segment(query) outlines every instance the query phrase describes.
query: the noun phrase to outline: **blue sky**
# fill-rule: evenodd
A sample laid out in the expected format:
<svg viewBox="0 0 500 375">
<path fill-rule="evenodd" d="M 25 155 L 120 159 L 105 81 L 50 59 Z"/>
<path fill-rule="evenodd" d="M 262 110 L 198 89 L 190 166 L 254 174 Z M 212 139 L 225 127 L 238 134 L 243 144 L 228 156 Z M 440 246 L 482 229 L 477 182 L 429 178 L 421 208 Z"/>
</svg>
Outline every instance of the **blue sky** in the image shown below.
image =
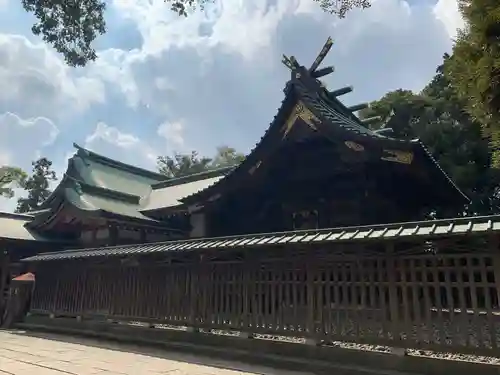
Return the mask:
<svg viewBox="0 0 500 375">
<path fill-rule="evenodd" d="M 19 0 L 0 0 L 0 78 L 3 89 L 0 95 L 0 165 L 8 164 L 30 169 L 30 162 L 41 155 L 51 158 L 59 175 L 64 172 L 67 158 L 73 153 L 73 141 L 109 157 L 154 170 L 156 156 L 194 150 L 210 156 L 218 145 L 232 146 L 247 153 L 260 138 L 276 112 L 283 97 L 282 90 L 290 74 L 281 63 L 281 54 L 294 55 L 304 65 L 310 64 L 328 36 L 332 36 L 336 44 L 323 64 L 335 66 L 336 70 L 326 81 L 328 87 L 354 85 L 355 92 L 345 96 L 345 101 L 353 104 L 377 99 L 387 91 L 400 88 L 420 90 L 432 76 L 444 52 L 451 50 L 453 36 L 461 23 L 455 0 L 413 0 L 409 2 L 397 0 L 375 0 L 371 9 L 354 11 L 342 20 L 321 12 L 313 0 L 218 0 L 205 12 L 194 13 L 190 18 L 180 18 L 171 13 L 163 0 L 118 0 L 108 2 L 107 19 L 109 32 L 97 41 L 99 59 L 85 68 L 69 68 L 52 49 L 30 33 L 33 18 L 24 12 Z M 12 210 L 16 200 L 0 200 L 0 210 Z"/>
</svg>

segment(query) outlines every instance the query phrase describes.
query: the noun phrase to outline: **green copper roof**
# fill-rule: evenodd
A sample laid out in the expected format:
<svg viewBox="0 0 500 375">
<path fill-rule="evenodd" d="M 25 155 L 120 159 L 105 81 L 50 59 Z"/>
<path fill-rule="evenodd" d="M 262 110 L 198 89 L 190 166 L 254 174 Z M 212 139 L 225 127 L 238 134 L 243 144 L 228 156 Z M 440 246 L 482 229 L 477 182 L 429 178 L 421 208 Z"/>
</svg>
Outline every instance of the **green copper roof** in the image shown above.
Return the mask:
<svg viewBox="0 0 500 375">
<path fill-rule="evenodd" d="M 58 215 L 60 205 L 72 206 L 84 214 L 90 215 L 112 217 L 143 222 L 145 225 L 163 227 L 167 224 L 147 216 L 146 212 L 166 208 L 178 207 L 182 206 L 181 199 L 213 184 L 224 174 L 229 172 L 233 168 L 225 168 L 178 178 L 168 178 L 163 175 L 132 166 L 107 158 L 75 145 L 77 151 L 74 156 L 69 159 L 67 170 L 59 185 L 48 199 L 44 202 L 30 226 L 34 228 L 41 227 Z"/>
<path fill-rule="evenodd" d="M 186 197 L 204 189 L 214 184 L 235 168 L 233 167 L 227 167 L 201 173 L 175 178 L 153 185 L 153 190 L 144 206 L 141 210 L 143 212 L 167 208 L 182 206 L 183 204 L 181 200 Z"/>
<path fill-rule="evenodd" d="M 468 235 L 500 232 L 500 215 L 490 216 L 402 223 L 383 225 L 363 226 L 287 232 L 198 239 L 165 242 L 91 249 L 76 249 L 50 253 L 46 253 L 23 259 L 27 262 L 47 261 L 98 257 L 121 256 L 192 251 L 208 249 L 226 250 L 245 247 L 252 248 L 277 245 L 293 245 L 333 243 L 403 239 L 429 239 L 433 238 L 468 234 Z"/>
<path fill-rule="evenodd" d="M 27 215 L 15 214 L 0 212 L 0 239 L 9 239 L 31 241 L 41 241 L 46 242 L 51 240 L 39 235 L 33 231 L 26 227 L 26 224 L 33 220 L 33 216 Z"/>
<path fill-rule="evenodd" d="M 98 212 L 102 211 L 120 216 L 140 219 L 146 221 L 157 222 L 157 221 L 142 214 L 138 210 L 138 204 L 134 203 L 130 200 L 112 198 L 114 197 L 112 195 L 100 194 L 95 191 L 91 194 L 87 192 L 73 188 L 67 188 L 64 190 L 66 199 L 75 207 L 83 211 L 90 212 Z"/>
<path fill-rule="evenodd" d="M 77 179 L 91 185 L 141 197 L 147 197 L 151 191 L 151 185 L 167 180 L 166 176 L 151 172 L 108 159 L 79 147 L 77 152 L 72 159 L 72 163 L 74 170 L 69 172 Z"/>
</svg>

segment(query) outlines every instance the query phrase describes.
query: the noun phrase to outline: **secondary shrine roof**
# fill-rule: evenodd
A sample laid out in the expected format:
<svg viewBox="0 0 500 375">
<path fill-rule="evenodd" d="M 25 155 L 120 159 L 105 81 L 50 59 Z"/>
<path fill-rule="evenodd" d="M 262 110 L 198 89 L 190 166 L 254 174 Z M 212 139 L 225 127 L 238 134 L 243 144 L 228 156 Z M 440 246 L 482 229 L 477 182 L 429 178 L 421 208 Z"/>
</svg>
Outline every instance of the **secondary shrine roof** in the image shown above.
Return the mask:
<svg viewBox="0 0 500 375">
<path fill-rule="evenodd" d="M 25 227 L 25 224 L 30 222 L 33 218 L 32 216 L 28 215 L 16 214 L 0 212 L 0 239 L 22 240 L 27 241 L 52 241 L 49 239 L 39 235 L 30 229 Z"/>
<path fill-rule="evenodd" d="M 169 178 L 164 175 L 139 168 L 113 160 L 75 145 L 77 152 L 68 160 L 68 167 L 64 176 L 58 186 L 37 212 L 32 212 L 32 219 L 26 225 L 33 228 L 41 227 L 50 222 L 65 208 L 73 210 L 81 214 L 115 218 L 139 223 L 143 225 L 161 228 L 165 227 L 164 223 L 148 216 L 148 212 L 167 207 L 171 208 L 183 205 L 181 199 L 207 187 L 215 182 L 232 168 L 227 168 L 179 178 Z"/>
<path fill-rule="evenodd" d="M 399 223 L 387 225 L 378 225 L 295 231 L 210 238 L 205 238 L 133 245 L 108 247 L 89 249 L 78 249 L 49 253 L 45 253 L 23 259 L 26 262 L 52 261 L 74 259 L 84 259 L 100 257 L 113 257 L 194 251 L 212 249 L 220 251 L 245 248 L 252 248 L 281 245 L 306 244 L 313 243 L 317 244 L 384 240 L 397 239 L 431 239 L 438 236 L 452 236 L 468 234 L 482 234 L 500 232 L 500 215 L 473 217 L 454 219 Z"/>
</svg>

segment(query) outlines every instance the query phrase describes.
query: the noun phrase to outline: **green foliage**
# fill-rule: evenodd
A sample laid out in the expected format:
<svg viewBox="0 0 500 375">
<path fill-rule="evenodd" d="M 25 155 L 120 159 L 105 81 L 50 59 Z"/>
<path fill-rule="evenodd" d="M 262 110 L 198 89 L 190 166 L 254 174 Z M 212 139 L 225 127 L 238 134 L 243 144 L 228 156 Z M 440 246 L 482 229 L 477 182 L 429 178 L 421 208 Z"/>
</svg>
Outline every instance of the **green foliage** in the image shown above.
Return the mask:
<svg viewBox="0 0 500 375">
<path fill-rule="evenodd" d="M 500 22 L 500 2 L 493 0 L 460 0 L 459 4 L 461 12 L 467 24 L 466 28 L 460 32 L 455 43 L 452 56 L 446 61 L 445 72 L 460 99 L 465 103 L 465 108 L 474 119 L 482 124 L 484 135 L 490 139 L 493 154 L 492 163 L 494 167 L 500 167 Z"/>
<path fill-rule="evenodd" d="M 21 186 L 27 175 L 24 171 L 19 168 L 8 166 L 0 166 L 0 197 L 11 198 L 14 196 L 13 186 Z"/>
<path fill-rule="evenodd" d="M 159 172 L 171 178 L 184 176 L 187 175 L 199 173 L 207 170 L 211 160 L 211 158 L 199 157 L 197 152 L 193 151 L 189 154 L 182 154 L 176 153 L 172 156 L 160 156 L 157 160 L 157 164 Z"/>
<path fill-rule="evenodd" d="M 22 186 L 28 193 L 27 197 L 18 199 L 18 202 L 16 212 L 21 213 L 32 211 L 38 209 L 41 204 L 48 198 L 51 193 L 50 188 L 50 181 L 56 181 L 57 179 L 55 172 L 51 170 L 52 162 L 46 158 L 40 158 L 39 160 L 32 162 L 33 170 L 31 176 L 24 181 L 23 180 Z"/>
<path fill-rule="evenodd" d="M 226 146 L 221 146 L 217 148 L 215 157 L 212 159 L 209 167 L 212 169 L 234 166 L 240 164 L 245 158 L 244 154 L 239 153 L 233 148 Z"/>
<path fill-rule="evenodd" d="M 22 0 L 22 4 L 25 10 L 34 14 L 38 21 L 32 26 L 32 32 L 36 35 L 41 35 L 44 41 L 53 46 L 57 51 L 63 55 L 67 64 L 74 67 L 79 66 L 84 66 L 90 61 L 94 61 L 97 56 L 92 44 L 98 35 L 104 34 L 106 30 L 104 15 L 105 5 L 104 1 L 98 0 Z"/>
<path fill-rule="evenodd" d="M 465 105 L 456 95 L 449 81 L 443 73 L 443 66 L 439 66 L 435 76 L 419 95 L 410 91 L 398 90 L 388 93 L 380 100 L 373 103 L 370 109 L 363 111 L 361 117 L 381 116 L 384 120 L 374 127 L 380 127 L 387 121 L 392 110 L 395 116 L 400 118 L 402 122 L 390 120 L 391 126 L 396 124 L 395 135 L 399 137 L 418 138 L 427 146 L 443 168 L 464 192 L 471 198 L 472 202 L 468 209 L 468 214 L 485 214 L 498 212 L 498 188 L 500 177 L 497 170 L 490 168 L 492 153 L 487 141 L 482 135 L 480 122 L 475 121 L 465 110 Z M 445 61 L 449 58 L 445 54 Z"/>
<path fill-rule="evenodd" d="M 92 45 L 96 38 L 106 32 L 106 24 L 104 14 L 106 7 L 105 0 L 21 0 L 25 10 L 35 16 L 38 21 L 32 26 L 33 34 L 42 36 L 43 40 L 54 47 L 57 52 L 63 55 L 67 65 L 74 67 L 82 67 L 97 59 L 96 52 Z M 353 8 L 366 8 L 370 6 L 370 0 L 313 0 L 318 3 L 321 9 L 342 18 Z M 213 0 L 165 0 L 172 11 L 180 16 L 187 16 L 198 9 L 203 10 L 206 5 L 215 1 Z"/>
<path fill-rule="evenodd" d="M 240 163 L 245 159 L 244 155 L 239 153 L 233 148 L 226 146 L 217 147 L 216 155 L 212 158 L 204 157 L 200 157 L 197 152 L 193 151 L 189 154 L 184 154 L 176 153 L 172 156 L 162 156 L 158 157 L 157 164 L 159 172 L 171 178 L 184 176 L 199 173 L 224 167 L 234 166 Z"/>
<path fill-rule="evenodd" d="M 313 0 L 319 4 L 322 10 L 329 13 L 334 14 L 343 19 L 347 13 L 351 10 L 357 8 L 365 9 L 371 6 L 370 0 Z"/>
</svg>

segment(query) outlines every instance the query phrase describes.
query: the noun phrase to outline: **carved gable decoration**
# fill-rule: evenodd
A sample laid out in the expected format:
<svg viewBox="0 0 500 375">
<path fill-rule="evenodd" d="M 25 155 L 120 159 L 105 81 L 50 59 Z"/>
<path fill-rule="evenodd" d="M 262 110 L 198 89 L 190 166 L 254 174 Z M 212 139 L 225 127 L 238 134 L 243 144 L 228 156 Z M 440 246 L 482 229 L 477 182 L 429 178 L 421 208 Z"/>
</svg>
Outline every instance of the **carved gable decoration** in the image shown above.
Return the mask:
<svg viewBox="0 0 500 375">
<path fill-rule="evenodd" d="M 306 107 L 302 101 L 299 101 L 294 107 L 290 115 L 286 121 L 282 128 L 283 135 L 283 139 L 287 137 L 296 122 L 299 118 L 307 124 L 312 130 L 317 131 L 316 124 L 321 123 L 321 120 L 317 117 Z"/>
<path fill-rule="evenodd" d="M 412 152 L 407 151 L 395 150 L 384 150 L 384 156 L 381 157 L 381 160 L 393 162 L 402 164 L 406 164 L 408 165 L 412 163 L 413 159 L 414 156 Z"/>
</svg>

